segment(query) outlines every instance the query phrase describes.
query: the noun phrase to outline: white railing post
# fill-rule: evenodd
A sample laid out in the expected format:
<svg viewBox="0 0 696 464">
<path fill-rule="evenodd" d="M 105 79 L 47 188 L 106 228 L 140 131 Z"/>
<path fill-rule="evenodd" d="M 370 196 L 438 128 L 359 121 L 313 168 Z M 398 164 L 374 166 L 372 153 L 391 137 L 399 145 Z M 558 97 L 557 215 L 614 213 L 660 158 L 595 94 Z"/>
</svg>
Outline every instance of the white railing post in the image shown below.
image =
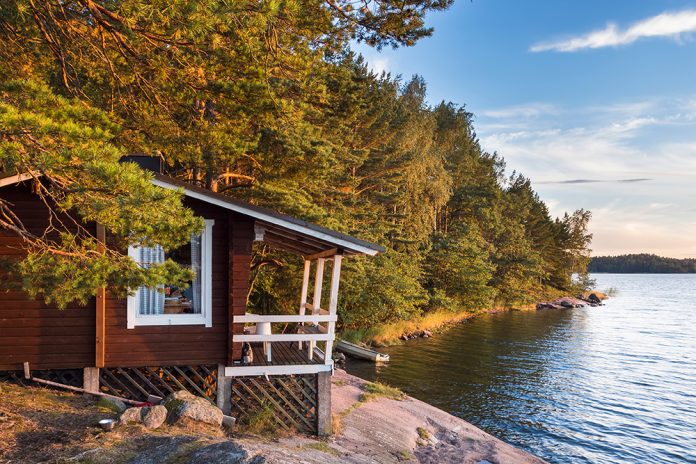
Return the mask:
<svg viewBox="0 0 696 464">
<path fill-rule="evenodd" d="M 335 331 L 335 317 L 337 313 L 338 294 L 340 279 L 340 275 L 342 259 L 342 255 L 337 254 L 333 258 L 333 263 L 329 302 L 329 315 L 333 317 L 333 319 L 329 321 L 327 331 L 328 335 L 334 335 Z M 333 363 L 332 356 L 333 339 L 331 339 L 326 341 L 325 358 L 325 364 L 329 365 Z"/>
<path fill-rule="evenodd" d="M 314 291 L 312 306 L 313 304 L 313 314 L 319 313 L 321 306 L 321 298 L 322 294 L 323 278 L 325 259 L 323 258 L 318 258 L 317 262 L 315 278 Z M 308 356 L 311 361 L 312 359 L 315 345 L 314 341 L 309 342 Z"/>
<path fill-rule="evenodd" d="M 305 315 L 306 303 L 307 303 L 308 289 L 310 274 L 311 265 L 311 261 L 305 259 L 304 264 L 304 269 L 302 285 L 301 298 L 299 313 L 301 316 Z M 298 344 L 298 348 L 302 350 L 302 340 Z"/>
</svg>

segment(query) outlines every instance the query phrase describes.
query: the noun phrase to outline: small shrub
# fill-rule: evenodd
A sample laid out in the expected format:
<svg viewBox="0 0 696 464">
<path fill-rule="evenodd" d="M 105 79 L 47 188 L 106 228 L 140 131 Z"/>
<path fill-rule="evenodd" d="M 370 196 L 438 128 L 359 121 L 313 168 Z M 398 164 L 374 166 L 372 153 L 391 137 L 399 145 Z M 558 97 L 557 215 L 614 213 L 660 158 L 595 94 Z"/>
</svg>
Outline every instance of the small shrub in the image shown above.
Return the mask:
<svg viewBox="0 0 696 464">
<path fill-rule="evenodd" d="M 418 427 L 417 430 L 419 437 L 424 440 L 429 440 L 430 438 L 429 432 L 426 429 L 422 427 Z"/>
<path fill-rule="evenodd" d="M 243 429 L 245 432 L 256 435 L 270 435 L 275 433 L 279 427 L 271 408 L 268 404 L 264 404 L 261 408 L 256 411 L 254 411 L 250 414 L 246 425 Z"/>
</svg>

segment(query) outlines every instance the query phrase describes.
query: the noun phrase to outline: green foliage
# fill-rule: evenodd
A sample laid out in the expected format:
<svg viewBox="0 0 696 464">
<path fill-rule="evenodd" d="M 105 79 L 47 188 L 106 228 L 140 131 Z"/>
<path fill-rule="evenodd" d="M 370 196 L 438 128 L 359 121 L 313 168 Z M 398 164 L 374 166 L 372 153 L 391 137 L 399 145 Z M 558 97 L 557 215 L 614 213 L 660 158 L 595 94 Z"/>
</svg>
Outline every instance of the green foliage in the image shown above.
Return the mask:
<svg viewBox="0 0 696 464">
<path fill-rule="evenodd" d="M 202 228 L 201 220 L 182 206 L 180 193 L 157 188 L 150 181 L 150 177 L 134 165 L 117 163 L 122 153 L 111 141 L 118 128 L 110 122 L 103 112 L 54 94 L 47 86 L 33 81 L 11 80 L 0 84 L 0 164 L 6 173 L 33 173 L 36 177 L 36 191 L 50 209 L 50 226 L 39 235 L 23 225 L 21 218 L 11 215 L 11 206 L 0 199 L 0 207 L 6 213 L 0 224 L 23 237 L 27 245 L 28 257 L 16 264 L 15 269 L 24 289 L 33 297 L 42 295 L 46 302 L 54 302 L 61 308 L 74 301 L 84 305 L 99 287 L 108 286 L 115 292 L 123 295 L 142 284 L 157 285 L 167 282 L 184 282 L 191 279 L 190 272 L 170 261 L 147 270 L 140 268 L 128 257 L 113 250 L 106 253 L 101 252 L 95 239 L 93 221 L 102 224 L 111 233 L 115 246 L 123 248 L 132 245 L 158 243 L 165 247 L 175 247 L 187 241 L 191 233 Z"/>
<path fill-rule="evenodd" d="M 494 288 L 488 284 L 492 281 L 495 268 L 490 256 L 492 248 L 481 235 L 476 226 L 472 227 L 462 227 L 458 230 L 447 234 L 439 233 L 434 235 L 432 249 L 426 258 L 424 263 L 425 273 L 428 277 L 432 297 L 430 306 L 441 307 L 452 310 L 462 310 L 473 311 L 484 308 L 489 308 L 492 304 L 496 293 Z"/>
</svg>

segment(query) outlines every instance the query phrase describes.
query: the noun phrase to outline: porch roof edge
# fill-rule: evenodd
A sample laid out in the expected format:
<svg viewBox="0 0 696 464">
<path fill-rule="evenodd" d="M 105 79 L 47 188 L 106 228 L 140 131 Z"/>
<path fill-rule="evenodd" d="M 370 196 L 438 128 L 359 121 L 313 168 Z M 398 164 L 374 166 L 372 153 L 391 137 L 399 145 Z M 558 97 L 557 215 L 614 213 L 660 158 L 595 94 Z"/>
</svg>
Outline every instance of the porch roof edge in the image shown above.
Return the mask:
<svg viewBox="0 0 696 464">
<path fill-rule="evenodd" d="M 289 231 L 298 234 L 318 239 L 330 246 L 362 254 L 372 256 L 385 251 L 385 247 L 350 236 L 298 218 L 232 198 L 232 197 L 208 190 L 162 174 L 154 174 L 153 184 L 164 188 L 175 189 L 182 189 L 186 196 L 221 207 Z"/>
</svg>

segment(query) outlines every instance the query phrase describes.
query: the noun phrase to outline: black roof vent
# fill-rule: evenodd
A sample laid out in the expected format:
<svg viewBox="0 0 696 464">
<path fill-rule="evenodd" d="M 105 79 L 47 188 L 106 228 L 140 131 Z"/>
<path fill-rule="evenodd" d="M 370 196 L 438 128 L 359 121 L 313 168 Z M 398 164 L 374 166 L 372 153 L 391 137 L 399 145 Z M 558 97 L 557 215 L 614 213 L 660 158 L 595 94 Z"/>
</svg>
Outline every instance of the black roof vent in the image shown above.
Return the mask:
<svg viewBox="0 0 696 464">
<path fill-rule="evenodd" d="M 157 156 L 141 155 L 136 154 L 134 155 L 127 155 L 120 158 L 119 162 L 123 163 L 128 162 L 132 162 L 138 164 L 142 169 L 154 172 L 160 174 L 163 172 L 163 160 L 161 156 Z"/>
</svg>

